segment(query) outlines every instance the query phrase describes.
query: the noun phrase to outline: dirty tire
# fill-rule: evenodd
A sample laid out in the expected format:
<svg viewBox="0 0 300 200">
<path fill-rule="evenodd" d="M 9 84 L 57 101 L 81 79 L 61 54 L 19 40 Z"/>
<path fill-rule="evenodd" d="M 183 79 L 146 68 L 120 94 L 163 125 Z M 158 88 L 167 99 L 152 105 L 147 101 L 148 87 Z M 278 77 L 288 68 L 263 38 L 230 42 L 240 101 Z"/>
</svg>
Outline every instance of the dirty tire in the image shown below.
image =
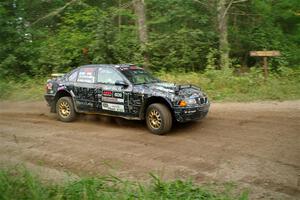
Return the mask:
<svg viewBox="0 0 300 200">
<path fill-rule="evenodd" d="M 75 120 L 76 118 L 76 113 L 74 107 L 73 102 L 71 98 L 72 97 L 62 97 L 57 101 L 56 106 L 56 112 L 59 120 L 65 122 L 70 122 Z"/>
<path fill-rule="evenodd" d="M 166 105 L 158 103 L 153 103 L 155 104 L 151 104 L 147 109 L 146 114 L 146 123 L 149 130 L 153 133 L 158 135 L 162 135 L 166 133 L 171 130 L 172 124 L 172 116 L 170 111 Z"/>
</svg>

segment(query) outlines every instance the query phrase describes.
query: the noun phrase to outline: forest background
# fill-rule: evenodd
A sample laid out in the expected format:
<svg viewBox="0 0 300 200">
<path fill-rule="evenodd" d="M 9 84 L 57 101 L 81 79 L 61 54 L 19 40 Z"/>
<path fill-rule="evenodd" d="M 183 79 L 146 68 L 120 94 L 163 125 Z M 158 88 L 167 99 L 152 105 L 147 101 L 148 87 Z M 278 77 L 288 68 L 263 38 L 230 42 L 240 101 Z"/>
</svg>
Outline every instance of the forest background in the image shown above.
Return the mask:
<svg viewBox="0 0 300 200">
<path fill-rule="evenodd" d="M 294 0 L 115 0 L 1 0 L 0 8 L 0 99 L 27 100 L 40 100 L 44 91 L 43 85 L 52 73 L 57 72 L 64 73 L 83 64 L 96 63 L 135 63 L 143 66 L 162 79 L 179 83 L 191 83 L 199 86 L 205 90 L 213 100 L 238 101 L 300 99 L 300 93 L 300 0 Z M 281 56 L 268 58 L 270 75 L 265 81 L 262 71 L 262 59 L 258 57 L 250 57 L 249 52 L 255 50 L 277 50 L 281 52 Z"/>
</svg>

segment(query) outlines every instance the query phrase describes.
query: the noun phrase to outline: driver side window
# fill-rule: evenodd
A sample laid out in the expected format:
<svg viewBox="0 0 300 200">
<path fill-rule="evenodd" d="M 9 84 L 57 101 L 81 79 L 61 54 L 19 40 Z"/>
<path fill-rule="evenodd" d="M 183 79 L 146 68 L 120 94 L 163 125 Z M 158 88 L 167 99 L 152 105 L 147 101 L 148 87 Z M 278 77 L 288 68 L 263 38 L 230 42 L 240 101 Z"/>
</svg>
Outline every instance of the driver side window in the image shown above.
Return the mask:
<svg viewBox="0 0 300 200">
<path fill-rule="evenodd" d="M 113 68 L 104 67 L 100 67 L 98 70 L 98 81 L 99 83 L 108 84 L 113 84 L 113 86 L 116 82 L 117 81 L 122 81 L 123 79 L 121 75 L 117 73 L 118 72 L 112 69 Z"/>
</svg>

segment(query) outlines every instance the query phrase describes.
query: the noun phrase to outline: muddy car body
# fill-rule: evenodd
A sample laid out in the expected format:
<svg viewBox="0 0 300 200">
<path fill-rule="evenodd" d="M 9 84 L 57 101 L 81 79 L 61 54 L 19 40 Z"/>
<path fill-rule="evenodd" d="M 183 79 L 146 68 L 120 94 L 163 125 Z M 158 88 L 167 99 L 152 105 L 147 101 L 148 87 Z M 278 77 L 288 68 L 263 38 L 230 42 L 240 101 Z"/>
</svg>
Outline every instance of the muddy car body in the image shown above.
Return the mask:
<svg viewBox="0 0 300 200">
<path fill-rule="evenodd" d="M 47 82 L 45 98 L 51 108 L 51 112 L 56 112 L 60 120 L 67 122 L 74 120 L 77 113 L 96 114 L 106 115 L 135 120 L 145 120 L 150 131 L 156 134 L 164 134 L 170 130 L 174 121 L 180 122 L 184 122 L 202 119 L 207 115 L 210 104 L 205 93 L 198 88 L 191 85 L 179 85 L 163 82 L 155 78 L 141 68 L 134 65 L 126 64 L 122 65 L 87 65 L 79 67 L 61 77 L 48 80 Z"/>
</svg>

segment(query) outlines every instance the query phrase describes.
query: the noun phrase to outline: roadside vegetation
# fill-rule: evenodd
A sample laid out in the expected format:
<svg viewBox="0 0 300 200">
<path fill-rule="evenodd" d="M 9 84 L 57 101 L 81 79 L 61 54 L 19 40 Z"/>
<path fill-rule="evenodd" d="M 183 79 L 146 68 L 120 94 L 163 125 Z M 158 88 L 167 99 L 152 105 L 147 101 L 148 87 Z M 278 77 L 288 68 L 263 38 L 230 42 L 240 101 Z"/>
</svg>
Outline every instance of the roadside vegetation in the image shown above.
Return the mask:
<svg viewBox="0 0 300 200">
<path fill-rule="evenodd" d="M 180 84 L 192 84 L 202 88 L 208 95 L 212 101 L 249 101 L 272 100 L 291 100 L 300 99 L 300 69 L 293 69 L 284 67 L 280 68 L 280 72 L 271 73 L 267 80 L 265 80 L 261 72 L 262 68 L 256 67 L 258 68 L 252 68 L 249 72 L 245 72 L 241 74 L 237 74 L 233 68 L 229 68 L 225 70 L 216 70 L 212 69 L 201 72 L 193 72 L 175 71 L 167 72 L 163 70 L 153 73 L 159 78 L 164 81 L 173 82 Z M 26 79 L 21 80 L 0 81 L 0 100 L 27 101 L 43 100 L 43 96 L 47 77 L 42 78 Z"/>
<path fill-rule="evenodd" d="M 163 80 L 179 83 L 189 84 L 193 84 L 202 88 L 208 95 L 212 101 L 250 101 L 273 100 L 291 100 L 300 99 L 300 69 L 294 70 L 288 68 L 282 67 L 280 72 L 271 73 L 267 80 L 265 80 L 261 72 L 262 68 L 253 68 L 248 72 L 237 74 L 234 69 L 214 70 L 207 70 L 203 73 L 196 73 L 174 72 L 166 73 L 162 71 L 156 74 Z"/>
<path fill-rule="evenodd" d="M 59 72 L 64 73 L 81 65 L 93 63 L 132 63 L 144 66 L 164 80 L 180 83 L 190 83 L 202 87 L 208 94 L 213 101 L 240 101 L 300 99 L 299 89 L 300 45 L 299 13 L 300 4 L 293 0 L 280 1 L 258 0 L 249 1 L 213 0 L 167 0 L 163 1 L 153 0 L 103 0 L 99 3 L 93 0 L 73 0 L 67 1 L 55 0 L 49 1 L 11 0 L 0 3 L 0 99 L 13 100 L 41 100 L 44 89 L 44 84 L 51 73 Z M 267 81 L 263 81 L 261 66 L 262 59 L 258 57 L 250 57 L 249 51 L 273 50 L 280 51 L 280 56 L 268 58 L 270 76 Z"/>
<path fill-rule="evenodd" d="M 36 200 L 45 199 L 54 200 L 62 199 L 66 200 L 87 199 L 94 200 L 99 199 L 103 200 L 108 199 L 124 200 L 133 199 L 186 199 L 213 200 L 244 200 L 248 199 L 248 195 L 247 191 L 243 192 L 240 194 L 235 194 L 234 187 L 230 184 L 222 191 L 216 192 L 210 187 L 199 186 L 191 181 L 183 181 L 179 180 L 167 181 L 163 181 L 151 173 L 152 180 L 148 183 L 142 183 L 123 180 L 112 176 L 102 177 L 84 178 L 74 181 L 57 184 L 41 181 L 39 177 L 36 176 L 24 168 L 19 167 L 8 170 L 0 169 L 0 199 Z"/>
<path fill-rule="evenodd" d="M 212 101 L 246 101 L 269 100 L 287 100 L 300 99 L 300 25 L 299 17 L 300 4 L 293 0 L 278 1 L 264 0 L 235 0 L 167 0 L 163 1 L 155 0 L 71 0 L 67 1 L 57 0 L 46 1 L 18 0 L 8 0 L 0 2 L 0 100 L 30 101 L 42 100 L 46 81 L 50 74 L 56 72 L 64 73 L 81 65 L 93 63 L 132 63 L 144 66 L 164 81 L 193 84 L 202 88 L 209 96 Z M 16 172 L 0 171 L 0 199 L 83 199 L 87 197 L 96 199 L 100 197 L 104 199 L 181 199 L 227 199 L 236 198 L 211 193 L 189 182 L 176 181 L 164 182 L 155 178 L 151 185 L 142 185 L 116 179 L 96 178 L 88 178 L 64 185 L 54 185 L 42 184 L 28 172 Z M 268 59 L 270 75 L 266 81 L 263 77 L 261 67 L 261 58 L 251 57 L 249 51 L 272 50 L 280 51 L 281 56 Z"/>
<path fill-rule="evenodd" d="M 48 79 L 42 78 L 38 78 L 32 79 L 26 78 L 28 79 L 16 80 L 11 79 L 13 80 L 0 81 L 0 100 L 22 101 L 35 101 L 42 100 L 45 90 L 45 84 L 47 80 Z"/>
</svg>

